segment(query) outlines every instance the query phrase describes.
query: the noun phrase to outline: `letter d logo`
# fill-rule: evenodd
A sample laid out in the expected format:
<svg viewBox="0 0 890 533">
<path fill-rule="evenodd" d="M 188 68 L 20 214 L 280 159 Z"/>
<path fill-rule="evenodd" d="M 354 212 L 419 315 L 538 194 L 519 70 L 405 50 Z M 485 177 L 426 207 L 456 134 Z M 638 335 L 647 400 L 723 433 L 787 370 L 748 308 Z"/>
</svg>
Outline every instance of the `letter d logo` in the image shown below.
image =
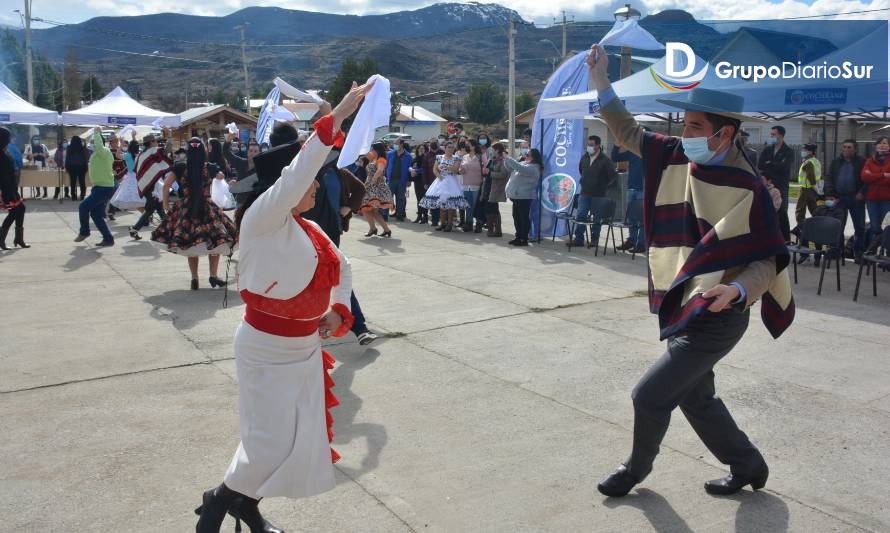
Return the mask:
<svg viewBox="0 0 890 533">
<path fill-rule="evenodd" d="M 666 58 L 665 73 L 668 77 L 681 78 L 691 75 L 695 67 L 695 56 L 693 51 L 690 46 L 684 43 L 676 42 L 668 42 L 666 45 Z M 675 65 L 676 53 L 682 53 L 685 57 L 685 67 L 681 70 L 676 70 Z M 682 60 L 679 64 L 683 64 Z"/>
</svg>

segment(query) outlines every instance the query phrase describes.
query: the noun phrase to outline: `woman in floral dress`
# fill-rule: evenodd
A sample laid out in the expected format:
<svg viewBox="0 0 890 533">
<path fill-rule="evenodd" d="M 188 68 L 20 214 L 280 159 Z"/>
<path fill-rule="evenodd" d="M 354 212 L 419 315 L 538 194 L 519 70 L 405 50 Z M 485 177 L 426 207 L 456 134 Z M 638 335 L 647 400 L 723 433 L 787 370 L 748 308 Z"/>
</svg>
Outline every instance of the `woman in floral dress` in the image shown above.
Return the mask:
<svg viewBox="0 0 890 533">
<path fill-rule="evenodd" d="M 367 178 L 365 182 L 366 188 L 366 194 L 363 201 L 361 210 L 369 224 L 369 232 L 364 236 L 369 237 L 377 235 L 376 223 L 380 224 L 384 230 L 381 236 L 390 237 L 392 233 L 386 221 L 380 211 L 394 208 L 393 194 L 386 182 L 385 172 L 387 164 L 385 145 L 381 142 L 372 144 L 367 156 L 369 162 L 366 168 Z"/>
<path fill-rule="evenodd" d="M 167 216 L 152 234 L 151 240 L 164 246 L 167 251 L 187 256 L 191 273 L 191 290 L 198 290 L 198 265 L 200 256 L 209 256 L 210 282 L 211 287 L 224 286 L 228 283 L 218 278 L 219 255 L 230 255 L 235 248 L 237 231 L 233 222 L 220 208 L 210 201 L 211 180 L 220 177 L 216 171 L 214 176 L 209 176 L 206 150 L 200 138 L 192 137 L 188 144 L 185 167 L 181 166 L 168 173 L 164 184 L 163 203 Z M 174 181 L 179 181 L 181 200 L 171 208 L 169 194 Z"/>
</svg>

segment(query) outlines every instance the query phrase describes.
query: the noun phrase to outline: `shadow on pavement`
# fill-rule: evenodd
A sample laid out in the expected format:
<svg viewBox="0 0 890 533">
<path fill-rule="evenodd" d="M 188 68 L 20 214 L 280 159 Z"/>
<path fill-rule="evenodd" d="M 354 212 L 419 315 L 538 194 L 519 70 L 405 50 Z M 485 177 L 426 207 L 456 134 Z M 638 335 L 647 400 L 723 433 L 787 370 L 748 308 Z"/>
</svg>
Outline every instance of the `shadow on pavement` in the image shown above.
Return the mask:
<svg viewBox="0 0 890 533">
<path fill-rule="evenodd" d="M 663 496 L 649 489 L 641 488 L 622 498 L 607 498 L 602 502 L 606 507 L 613 509 L 622 506 L 629 506 L 640 510 L 652 526 L 653 530 L 658 532 L 685 533 L 692 533 L 694 532 Z"/>
<path fill-rule="evenodd" d="M 355 358 L 341 359 L 341 364 L 332 372 L 331 376 L 335 383 L 334 392 L 340 402 L 340 406 L 332 411 L 335 421 L 335 430 L 334 449 L 339 444 L 348 443 L 357 438 L 362 438 L 366 441 L 367 455 L 362 459 L 360 468 L 356 469 L 341 465 L 337 467 L 351 478 L 355 479 L 377 468 L 382 450 L 386 446 L 388 438 L 385 426 L 371 423 L 355 423 L 355 419 L 363 404 L 363 400 L 351 390 L 356 373 L 376 361 L 381 353 L 376 349 L 372 348 L 365 351 Z"/>
<path fill-rule="evenodd" d="M 143 241 L 130 241 L 121 247 L 124 257 L 147 257 L 156 260 L 160 259 L 160 250 L 149 242 Z"/>
<path fill-rule="evenodd" d="M 70 252 L 71 258 L 67 261 L 63 267 L 65 272 L 72 272 L 96 262 L 101 256 L 98 250 L 94 247 L 85 247 L 81 245 L 78 245 Z"/>
<path fill-rule="evenodd" d="M 145 302 L 153 306 L 150 316 L 157 320 L 164 320 L 171 319 L 176 327 L 181 330 L 190 329 L 199 323 L 214 317 L 217 312 L 223 309 L 223 301 L 224 293 L 222 289 L 216 289 L 202 288 L 201 290 L 193 291 L 188 289 L 174 290 L 144 298 Z M 234 307 L 243 304 L 237 294 L 233 295 L 230 288 L 228 300 L 229 307 Z"/>
<path fill-rule="evenodd" d="M 789 510 L 787 505 L 781 498 L 764 491 L 744 491 L 725 498 L 738 502 L 735 519 L 735 532 L 740 533 L 783 533 L 789 530 Z M 692 533 L 692 529 L 663 496 L 649 489 L 641 488 L 623 498 L 606 498 L 602 504 L 611 509 L 623 506 L 629 506 L 641 510 L 655 532 Z"/>
<path fill-rule="evenodd" d="M 745 491 L 732 496 L 729 498 L 739 502 L 739 506 L 736 512 L 735 529 L 736 533 L 783 533 L 789 530 L 789 510 L 786 503 L 780 498 L 768 492 L 762 491 L 749 492 Z"/>
</svg>

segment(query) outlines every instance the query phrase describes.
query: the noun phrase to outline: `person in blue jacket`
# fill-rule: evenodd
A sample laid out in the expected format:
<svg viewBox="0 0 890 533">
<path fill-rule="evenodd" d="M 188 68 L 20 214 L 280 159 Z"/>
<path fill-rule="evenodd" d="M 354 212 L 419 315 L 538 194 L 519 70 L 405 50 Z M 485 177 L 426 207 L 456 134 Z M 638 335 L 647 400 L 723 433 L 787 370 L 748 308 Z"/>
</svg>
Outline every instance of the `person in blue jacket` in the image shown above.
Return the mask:
<svg viewBox="0 0 890 533">
<path fill-rule="evenodd" d="M 626 200 L 628 205 L 635 200 L 643 200 L 643 162 L 641 158 L 629 151 L 621 149 L 617 145 L 613 147 L 611 156 L 612 162 L 627 162 L 628 166 L 627 195 Z M 645 249 L 645 241 L 643 235 L 643 229 L 642 220 L 632 220 L 628 238 L 618 249 L 633 251 L 637 253 L 642 253 Z"/>
<path fill-rule="evenodd" d="M 385 174 L 390 188 L 396 200 L 396 217 L 397 221 L 404 221 L 406 217 L 407 194 L 407 187 L 410 180 L 410 170 L 413 159 L 413 157 L 405 145 L 403 140 L 397 139 L 394 144 L 394 148 L 387 153 L 387 166 Z"/>
</svg>

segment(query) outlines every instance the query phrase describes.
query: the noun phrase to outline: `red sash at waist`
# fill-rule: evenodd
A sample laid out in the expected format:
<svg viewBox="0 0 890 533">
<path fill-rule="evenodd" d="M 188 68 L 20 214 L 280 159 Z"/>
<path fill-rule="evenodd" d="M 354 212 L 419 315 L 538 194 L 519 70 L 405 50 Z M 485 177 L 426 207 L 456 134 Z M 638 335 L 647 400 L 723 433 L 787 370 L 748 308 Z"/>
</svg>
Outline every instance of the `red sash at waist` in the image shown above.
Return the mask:
<svg viewBox="0 0 890 533">
<path fill-rule="evenodd" d="M 247 305 L 244 317 L 244 321 L 260 331 L 270 334 L 285 337 L 304 337 L 313 335 L 318 333 L 320 318 L 305 320 L 299 320 L 280 317 L 260 311 Z"/>
</svg>

